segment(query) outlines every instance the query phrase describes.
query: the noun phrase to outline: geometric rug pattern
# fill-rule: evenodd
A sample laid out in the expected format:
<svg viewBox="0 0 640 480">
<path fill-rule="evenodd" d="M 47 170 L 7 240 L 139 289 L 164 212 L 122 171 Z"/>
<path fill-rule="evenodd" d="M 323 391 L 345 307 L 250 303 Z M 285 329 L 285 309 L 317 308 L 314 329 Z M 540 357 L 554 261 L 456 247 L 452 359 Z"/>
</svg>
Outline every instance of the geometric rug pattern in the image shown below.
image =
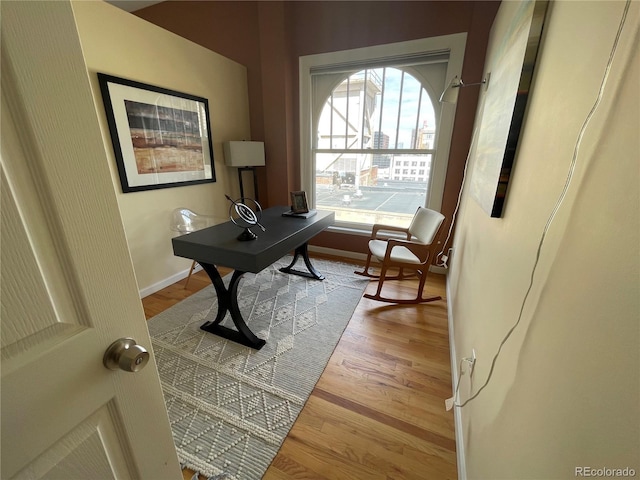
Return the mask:
<svg viewBox="0 0 640 480">
<path fill-rule="evenodd" d="M 149 320 L 148 324 L 178 456 L 183 465 L 214 479 L 239 480 L 260 479 L 273 459 L 322 373 L 369 281 L 353 274 L 354 265 L 322 259 L 313 259 L 313 264 L 326 278 L 322 281 L 279 272 L 278 268 L 289 264 L 292 257 L 288 256 L 257 274 L 247 273 L 242 277 L 238 290 L 238 302 L 244 319 L 255 335 L 267 341 L 259 352 L 199 329 L 200 325 L 216 318 L 217 300 L 214 288 L 209 286 Z M 235 328 L 228 313 L 221 325 Z M 224 280 L 228 286 L 229 274 Z"/>
</svg>

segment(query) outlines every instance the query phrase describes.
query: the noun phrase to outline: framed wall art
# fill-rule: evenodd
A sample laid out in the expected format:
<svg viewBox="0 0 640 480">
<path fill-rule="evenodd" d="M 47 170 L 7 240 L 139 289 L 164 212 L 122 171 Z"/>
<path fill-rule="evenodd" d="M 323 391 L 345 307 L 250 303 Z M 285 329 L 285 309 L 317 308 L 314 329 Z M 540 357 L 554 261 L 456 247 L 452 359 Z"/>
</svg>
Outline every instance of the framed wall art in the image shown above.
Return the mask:
<svg viewBox="0 0 640 480">
<path fill-rule="evenodd" d="M 503 2 L 500 8 L 509 8 L 512 14 L 510 23 L 501 26 L 502 32 L 497 32 L 495 23 L 491 33 L 494 49 L 487 53 L 487 65 L 490 72 L 490 79 L 485 98 L 475 153 L 475 163 L 471 184 L 471 195 L 482 208 L 492 217 L 502 216 L 528 100 L 548 5 L 548 0 L 527 0 L 520 2 Z"/>
<path fill-rule="evenodd" d="M 99 82 L 123 193 L 215 182 L 215 174 L 209 112 L 207 99 L 105 74 L 98 73 Z"/>
</svg>

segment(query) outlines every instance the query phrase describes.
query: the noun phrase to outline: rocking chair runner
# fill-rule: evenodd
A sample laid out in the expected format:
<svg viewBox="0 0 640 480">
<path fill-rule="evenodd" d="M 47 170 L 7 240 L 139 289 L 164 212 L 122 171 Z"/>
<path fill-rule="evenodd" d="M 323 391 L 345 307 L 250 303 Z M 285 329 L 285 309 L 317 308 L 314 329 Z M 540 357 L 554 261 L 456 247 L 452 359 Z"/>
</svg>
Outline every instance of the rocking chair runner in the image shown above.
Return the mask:
<svg viewBox="0 0 640 480">
<path fill-rule="evenodd" d="M 364 297 L 385 302 L 403 304 L 414 304 L 439 300 L 441 296 L 427 297 L 422 296 L 431 257 L 432 244 L 438 233 L 445 217 L 441 213 L 419 206 L 408 228 L 379 224 L 374 224 L 369 244 L 369 250 L 364 270 L 355 274 L 379 279 L 377 291 L 374 295 L 365 293 Z M 419 277 L 418 293 L 415 299 L 395 299 L 384 297 L 381 293 L 384 281 L 388 279 L 403 279 L 415 275 Z M 391 238 L 383 239 L 379 238 L 380 232 L 401 232 L 406 235 L 406 239 L 397 239 Z M 380 275 L 369 274 L 370 264 L 373 256 L 381 263 Z M 388 268 L 399 268 L 398 275 L 387 276 Z M 404 269 L 410 269 L 413 273 L 405 274 Z"/>
</svg>

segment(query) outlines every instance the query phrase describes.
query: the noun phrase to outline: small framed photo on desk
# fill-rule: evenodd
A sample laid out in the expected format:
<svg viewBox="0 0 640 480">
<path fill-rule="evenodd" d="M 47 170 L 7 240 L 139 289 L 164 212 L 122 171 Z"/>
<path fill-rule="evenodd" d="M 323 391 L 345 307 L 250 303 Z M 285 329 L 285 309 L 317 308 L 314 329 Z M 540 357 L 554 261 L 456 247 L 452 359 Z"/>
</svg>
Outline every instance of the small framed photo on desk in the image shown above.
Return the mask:
<svg viewBox="0 0 640 480">
<path fill-rule="evenodd" d="M 307 213 L 309 212 L 306 195 L 306 191 L 295 191 L 290 193 L 291 199 L 291 210 L 293 214 Z"/>
</svg>

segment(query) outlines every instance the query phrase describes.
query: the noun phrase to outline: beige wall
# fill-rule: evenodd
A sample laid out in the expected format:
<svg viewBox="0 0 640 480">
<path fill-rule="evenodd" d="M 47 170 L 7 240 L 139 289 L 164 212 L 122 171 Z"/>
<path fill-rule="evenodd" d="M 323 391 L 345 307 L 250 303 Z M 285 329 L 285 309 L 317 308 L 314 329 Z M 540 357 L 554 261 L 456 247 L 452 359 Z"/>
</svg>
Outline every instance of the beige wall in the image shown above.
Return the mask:
<svg viewBox="0 0 640 480">
<path fill-rule="evenodd" d="M 105 143 L 119 206 L 140 291 L 145 295 L 186 275 L 190 261 L 173 256 L 170 239 L 173 235 L 169 228 L 170 215 L 174 208 L 184 207 L 223 219 L 227 218 L 228 205 L 223 194 L 239 195 L 237 171 L 224 166 L 222 142 L 229 140 L 250 139 L 249 114 L 246 67 L 101 1 L 76 1 L 73 6 Z M 122 194 L 96 73 L 101 72 L 207 98 L 209 103 L 216 175 L 216 183 Z"/>
<path fill-rule="evenodd" d="M 601 103 L 583 136 L 568 193 L 548 232 L 522 320 L 502 349 L 494 373 L 485 390 L 473 401 L 460 410 L 467 476 L 471 479 L 573 478 L 575 466 L 633 468 L 640 475 L 640 406 L 639 205 L 639 46 L 640 3 L 633 1 Z M 485 382 L 493 356 L 510 328 L 515 324 L 529 281 L 541 234 L 565 183 L 581 126 L 595 103 L 625 2 L 552 2 L 515 168 L 503 218 L 490 218 L 467 193 L 463 196 L 449 280 L 457 362 L 477 350 L 477 363 L 470 388 L 474 393 Z M 490 72 L 501 35 L 508 26 L 504 21 L 518 5 L 514 2 L 503 2 L 495 22 L 485 70 Z M 462 376 L 460 401 L 469 397 L 469 376 Z M 473 176 L 473 155 L 469 173 Z"/>
</svg>

